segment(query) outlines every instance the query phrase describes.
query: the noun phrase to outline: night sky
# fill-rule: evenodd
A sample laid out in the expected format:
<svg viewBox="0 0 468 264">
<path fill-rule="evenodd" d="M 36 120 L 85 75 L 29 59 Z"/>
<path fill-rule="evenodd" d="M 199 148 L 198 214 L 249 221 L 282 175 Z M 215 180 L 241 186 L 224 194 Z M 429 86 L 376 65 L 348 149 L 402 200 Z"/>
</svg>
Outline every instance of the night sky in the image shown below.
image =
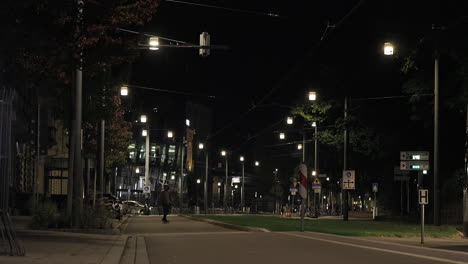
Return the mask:
<svg viewBox="0 0 468 264">
<path fill-rule="evenodd" d="M 305 103 L 308 90 L 317 90 L 320 99 L 342 101 L 345 92 L 352 98 L 363 98 L 402 95 L 402 78 L 400 70 L 404 56 L 422 39 L 430 38 L 432 24 L 449 25 L 467 14 L 464 1 L 445 1 L 438 3 L 419 1 L 344 1 L 196 1 L 200 3 L 257 12 L 278 14 L 280 17 L 208 8 L 162 1 L 154 18 L 142 31 L 168 38 L 198 43 L 199 35 L 203 30 L 211 34 L 211 45 L 229 45 L 229 50 L 212 50 L 210 57 L 200 57 L 195 49 L 161 49 L 156 52 L 144 51 L 133 66 L 131 84 L 165 89 L 214 95 L 216 99 L 203 101 L 213 109 L 214 126 L 212 142 L 217 146 L 244 153 L 251 159 L 269 159 L 268 169 L 282 165 L 273 157 L 293 152 L 293 148 L 264 148 L 269 145 L 278 143 L 277 136 L 274 132 L 285 128 L 285 122 L 273 125 L 288 115 L 288 109 L 284 107 Z M 390 166 L 398 165 L 398 151 L 410 148 L 427 149 L 431 147 L 432 127 L 427 127 L 411 121 L 407 100 L 384 100 L 378 101 L 365 100 L 351 102 L 351 109 L 362 115 L 364 120 L 379 128 L 381 133 L 401 133 L 401 141 L 393 142 L 393 149 L 387 149 L 395 155 Z M 452 123 L 450 117 L 454 120 L 453 128 L 460 131 L 456 137 L 462 140 L 455 144 L 463 144 L 463 115 L 445 116 L 446 123 Z M 396 44 L 396 56 L 388 57 L 383 55 L 383 42 L 391 41 Z M 279 158 L 288 167 L 294 160 Z M 335 26 L 324 33 L 328 23 Z"/>
</svg>

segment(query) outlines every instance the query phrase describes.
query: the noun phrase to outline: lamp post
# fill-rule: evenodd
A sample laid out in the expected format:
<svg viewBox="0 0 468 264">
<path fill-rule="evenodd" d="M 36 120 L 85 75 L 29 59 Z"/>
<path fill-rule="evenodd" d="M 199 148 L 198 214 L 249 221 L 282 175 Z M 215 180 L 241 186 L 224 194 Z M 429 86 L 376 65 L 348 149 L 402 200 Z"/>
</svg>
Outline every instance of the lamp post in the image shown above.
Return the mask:
<svg viewBox="0 0 468 264">
<path fill-rule="evenodd" d="M 241 204 L 242 212 L 246 212 L 245 211 L 244 191 L 244 181 L 245 183 L 244 176 L 244 157 L 242 156 L 240 156 L 240 160 L 242 165 L 242 175 L 241 192 Z"/>
<path fill-rule="evenodd" d="M 227 196 L 228 178 L 228 159 L 227 152 L 223 150 L 221 153 L 221 155 L 225 157 L 225 176 L 224 191 L 224 195 L 223 200 L 224 210 L 226 214 L 227 212 Z"/>
<path fill-rule="evenodd" d="M 204 210 L 205 214 L 207 214 L 208 206 L 208 167 L 208 161 L 209 163 L 208 157 L 208 153 L 206 149 L 205 152 L 205 172 L 204 191 Z M 199 143 L 198 149 L 202 150 L 204 149 L 204 145 L 203 143 Z"/>
<path fill-rule="evenodd" d="M 140 122 L 144 124 L 146 124 L 146 130 L 144 130 L 142 132 L 142 136 L 145 136 L 145 165 L 144 186 L 149 186 L 149 157 L 150 153 L 149 124 L 147 124 L 147 116 L 145 115 L 141 115 L 140 118 Z M 147 198 L 149 194 L 145 194 L 145 198 Z"/>
</svg>

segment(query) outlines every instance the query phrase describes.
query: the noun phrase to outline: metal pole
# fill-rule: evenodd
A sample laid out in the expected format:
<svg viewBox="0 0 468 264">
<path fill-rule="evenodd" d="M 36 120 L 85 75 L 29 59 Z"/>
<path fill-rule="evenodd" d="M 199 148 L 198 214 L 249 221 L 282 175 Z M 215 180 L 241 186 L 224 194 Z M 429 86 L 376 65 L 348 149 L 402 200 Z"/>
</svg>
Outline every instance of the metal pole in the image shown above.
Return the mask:
<svg viewBox="0 0 468 264">
<path fill-rule="evenodd" d="M 409 215 L 410 211 L 410 201 L 409 203 L 410 197 L 409 182 L 409 180 L 406 181 L 406 182 L 407 198 L 406 196 L 407 200 L 406 199 L 407 203 L 407 215 Z"/>
<path fill-rule="evenodd" d="M 303 130 L 303 134 L 302 149 L 302 162 L 305 163 L 305 155 L 306 143 L 306 139 L 305 130 Z"/>
<path fill-rule="evenodd" d="M 241 194 L 241 202 L 242 212 L 245 212 L 245 206 L 244 201 L 245 203 L 244 196 L 244 178 L 245 174 L 244 167 L 244 163 L 242 160 L 242 177 Z"/>
<path fill-rule="evenodd" d="M 464 237 L 468 237 L 468 199 L 467 195 L 468 187 L 468 105 L 467 103 L 466 110 L 466 120 L 465 141 L 465 175 L 466 179 L 465 180 L 465 187 L 463 193 L 463 231 Z"/>
<path fill-rule="evenodd" d="M 400 181 L 400 215 L 403 216 L 403 181 Z"/>
<path fill-rule="evenodd" d="M 208 192 L 207 194 L 208 188 L 208 153 L 206 149 L 205 154 L 205 173 L 204 190 L 204 208 L 205 214 L 207 214 L 208 206 Z"/>
<path fill-rule="evenodd" d="M 105 129 L 105 120 L 101 120 L 100 125 L 100 138 L 99 157 L 99 198 L 102 199 L 103 197 L 103 193 L 105 192 L 104 183 L 104 169 L 105 165 L 104 158 L 105 157 L 104 152 Z"/>
<path fill-rule="evenodd" d="M 185 146 L 185 137 L 183 137 L 182 140 L 182 149 L 180 174 L 178 190 L 179 205 L 179 209 L 180 211 L 182 206 L 183 200 L 183 196 L 182 189 L 184 173 L 184 164 Z"/>
<path fill-rule="evenodd" d="M 226 214 L 227 212 L 227 194 L 228 178 L 228 157 L 226 153 L 226 164 L 225 169 L 226 169 L 225 173 L 225 177 L 224 192 L 224 197 L 223 201 L 224 205 L 224 210 Z"/>
<path fill-rule="evenodd" d="M 424 244 L 424 225 L 425 219 L 424 215 L 425 209 L 425 204 L 422 204 L 421 207 L 421 244 Z"/>
<path fill-rule="evenodd" d="M 146 128 L 147 132 L 146 138 L 145 141 L 145 169 L 144 182 L 144 186 L 150 186 L 149 178 L 149 174 L 150 168 L 149 169 L 150 153 L 150 134 L 149 123 Z M 148 198 L 148 194 L 145 194 L 145 198 Z"/>
<path fill-rule="evenodd" d="M 37 133 L 36 144 L 37 142 L 36 151 L 36 162 L 34 178 L 33 183 L 33 205 L 35 206 L 38 200 L 37 195 L 38 175 L 39 171 L 40 153 L 40 112 L 41 108 L 39 103 L 38 102 L 37 109 L 37 123 L 36 121 L 37 129 Z"/>
<path fill-rule="evenodd" d="M 439 170 L 439 126 L 438 122 L 439 118 L 439 56 L 437 48 L 435 52 L 434 71 L 434 225 L 440 225 L 439 213 L 440 209 L 439 192 L 439 182 L 438 178 Z"/>
<path fill-rule="evenodd" d="M 317 133 L 318 133 L 317 131 L 318 127 L 317 129 L 317 125 L 316 123 L 315 130 L 315 137 L 314 135 L 315 140 L 314 145 L 315 143 L 314 160 L 314 170 L 316 171 L 316 175 L 318 175 L 318 142 Z"/>
<path fill-rule="evenodd" d="M 344 120 L 345 124 L 344 137 L 344 157 L 343 164 L 344 170 L 347 170 L 348 166 L 347 159 L 348 161 L 348 131 L 346 121 L 347 123 L 348 107 L 348 98 L 346 95 L 344 105 Z M 344 221 L 348 221 L 348 191 L 344 189 L 343 206 L 343 219 Z M 342 192 L 343 194 L 343 190 L 342 188 Z"/>
<path fill-rule="evenodd" d="M 374 207 L 373 214 L 373 218 L 374 220 L 377 216 L 377 204 L 376 193 L 378 192 L 374 192 Z"/>
</svg>

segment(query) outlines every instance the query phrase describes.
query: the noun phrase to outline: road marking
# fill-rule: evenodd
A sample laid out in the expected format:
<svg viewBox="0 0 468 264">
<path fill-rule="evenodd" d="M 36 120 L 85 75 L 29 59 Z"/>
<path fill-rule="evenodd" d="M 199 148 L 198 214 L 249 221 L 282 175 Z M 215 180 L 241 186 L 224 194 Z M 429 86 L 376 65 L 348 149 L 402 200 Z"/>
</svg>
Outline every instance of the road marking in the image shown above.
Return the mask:
<svg viewBox="0 0 468 264">
<path fill-rule="evenodd" d="M 403 252 L 392 250 L 372 247 L 360 245 L 353 244 L 342 242 L 331 240 L 320 238 L 311 237 L 302 235 L 288 233 L 280 232 L 278 233 L 282 234 L 292 236 L 309 239 L 332 243 L 342 245 L 360 248 L 389 253 L 414 257 L 419 258 L 448 263 L 457 264 L 467 264 L 468 262 L 459 261 L 444 259 L 443 258 L 427 256 L 418 254 Z"/>
<path fill-rule="evenodd" d="M 154 234 L 148 233 L 138 233 L 138 235 L 143 235 L 146 237 L 165 236 L 178 236 L 197 235 L 211 235 L 230 234 L 255 234 L 251 232 L 234 231 L 230 232 L 218 232 L 214 231 L 212 232 L 189 232 L 169 233 L 152 233 Z"/>
</svg>

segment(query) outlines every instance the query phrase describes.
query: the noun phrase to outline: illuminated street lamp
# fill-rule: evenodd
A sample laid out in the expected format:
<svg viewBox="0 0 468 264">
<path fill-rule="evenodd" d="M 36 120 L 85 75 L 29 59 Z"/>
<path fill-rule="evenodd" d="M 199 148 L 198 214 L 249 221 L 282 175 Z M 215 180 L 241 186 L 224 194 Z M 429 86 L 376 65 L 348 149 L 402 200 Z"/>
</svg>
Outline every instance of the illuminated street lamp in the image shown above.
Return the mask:
<svg viewBox="0 0 468 264">
<path fill-rule="evenodd" d="M 202 181 L 200 179 L 197 179 L 197 184 L 198 184 Z"/>
<path fill-rule="evenodd" d="M 140 118 L 141 123 L 146 123 L 147 121 L 147 116 L 145 115 L 141 115 Z"/>
<path fill-rule="evenodd" d="M 171 175 L 171 180 L 175 180 L 175 175 Z"/>
<path fill-rule="evenodd" d="M 226 151 L 222 150 L 224 151 L 221 151 L 221 155 L 224 156 L 226 156 Z"/>
<path fill-rule="evenodd" d="M 186 119 L 186 126 L 190 127 L 190 120 L 188 119 Z"/>
<path fill-rule="evenodd" d="M 291 117 L 287 117 L 287 124 L 293 124 L 293 118 Z"/>
<path fill-rule="evenodd" d="M 388 55 L 387 56 L 395 54 L 394 53 L 394 47 L 392 43 L 388 42 L 384 43 L 384 55 Z"/>
<path fill-rule="evenodd" d="M 317 96 L 316 92 L 312 91 L 310 91 L 309 94 L 308 98 L 309 96 L 309 101 L 315 101 Z"/>
<path fill-rule="evenodd" d="M 140 172 L 139 168 L 136 168 L 135 172 L 137 173 L 141 173 Z"/>
<path fill-rule="evenodd" d="M 129 92 L 129 91 L 127 86 L 122 86 L 120 90 L 121 97 L 122 96 L 128 96 Z"/>
<path fill-rule="evenodd" d="M 203 143 L 199 143 L 198 148 L 200 149 L 204 149 L 204 144 Z"/>
<path fill-rule="evenodd" d="M 316 170 L 312 171 L 312 176 L 316 176 L 316 171 L 314 171 Z"/>
<path fill-rule="evenodd" d="M 142 130 L 142 135 L 143 137 L 147 137 L 148 133 L 149 132 L 145 129 Z"/>
<path fill-rule="evenodd" d="M 259 166 L 259 162 L 257 161 L 255 161 L 255 166 Z"/>
<path fill-rule="evenodd" d="M 240 160 L 242 164 L 242 175 L 241 192 L 241 206 L 243 213 L 244 211 L 245 206 L 244 203 L 244 157 L 242 156 L 240 156 Z M 237 188 L 237 185 L 234 187 Z"/>
<path fill-rule="evenodd" d="M 227 154 L 225 150 L 222 150 L 221 153 L 221 155 L 225 157 L 225 177 L 224 190 L 224 194 L 223 201 L 225 213 L 227 213 L 227 196 L 228 172 L 228 158 Z"/>
<path fill-rule="evenodd" d="M 312 127 L 317 127 L 315 120 L 312 124 Z"/>
<path fill-rule="evenodd" d="M 298 150 L 301 150 L 302 148 L 302 144 L 298 144 L 297 147 Z"/>
<path fill-rule="evenodd" d="M 173 136 L 173 132 L 172 131 L 168 131 L 167 136 L 168 138 L 172 138 Z"/>
<path fill-rule="evenodd" d="M 149 49 L 152 50 L 159 50 L 159 38 L 157 37 L 150 37 L 149 42 L 149 47 L 150 45 Z"/>
<path fill-rule="evenodd" d="M 280 139 L 285 139 L 285 133 L 280 133 L 279 136 Z"/>
</svg>

